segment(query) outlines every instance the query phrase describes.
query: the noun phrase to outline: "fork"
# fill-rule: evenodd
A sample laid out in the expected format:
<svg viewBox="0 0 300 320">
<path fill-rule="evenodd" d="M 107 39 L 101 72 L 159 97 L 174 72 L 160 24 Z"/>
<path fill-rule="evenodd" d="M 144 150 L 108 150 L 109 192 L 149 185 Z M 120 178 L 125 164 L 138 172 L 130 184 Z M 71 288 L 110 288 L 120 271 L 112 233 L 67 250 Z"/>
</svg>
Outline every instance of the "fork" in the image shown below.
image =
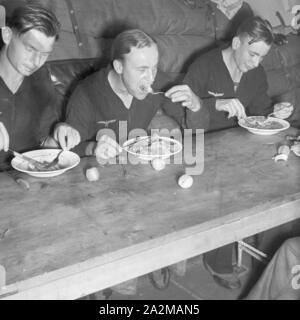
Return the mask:
<svg viewBox="0 0 300 320">
<path fill-rule="evenodd" d="M 153 95 L 160 94 L 164 94 L 165 92 L 160 91 L 154 92 L 152 88 L 152 87 L 141 86 L 140 88 L 143 92 L 153 94 Z"/>
<path fill-rule="evenodd" d="M 140 137 L 136 139 L 130 143 L 124 146 L 123 149 L 125 149 L 125 150 L 129 148 L 135 144 L 139 142 L 148 140 L 149 138 L 151 141 L 151 136 L 145 136 L 147 137 L 140 138 Z"/>
<path fill-rule="evenodd" d="M 276 117 L 275 112 L 273 112 L 269 114 L 265 117 L 268 118 L 274 116 Z"/>
<path fill-rule="evenodd" d="M 153 92 L 149 92 L 154 95 L 160 94 L 164 94 L 165 92 L 160 91 L 156 92 L 152 91 Z"/>
<path fill-rule="evenodd" d="M 61 150 L 54 159 L 50 162 L 44 165 L 44 168 L 47 169 L 48 169 L 55 166 L 59 161 L 59 158 L 62 153 L 65 150 Z"/>
</svg>

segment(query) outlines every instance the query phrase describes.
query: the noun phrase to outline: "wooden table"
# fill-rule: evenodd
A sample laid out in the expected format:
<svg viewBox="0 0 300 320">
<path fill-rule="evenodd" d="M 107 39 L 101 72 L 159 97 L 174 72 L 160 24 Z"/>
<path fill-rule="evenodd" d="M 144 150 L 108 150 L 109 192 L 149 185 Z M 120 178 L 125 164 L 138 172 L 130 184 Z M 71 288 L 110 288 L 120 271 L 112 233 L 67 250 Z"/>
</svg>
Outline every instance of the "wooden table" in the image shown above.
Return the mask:
<svg viewBox="0 0 300 320">
<path fill-rule="evenodd" d="M 162 172 L 155 172 L 150 165 L 110 165 L 99 168 L 101 176 L 99 181 L 92 183 L 85 180 L 84 169 L 93 163 L 93 158 L 84 158 L 78 167 L 58 177 L 46 179 L 25 176 L 30 183 L 30 189 L 26 191 L 18 186 L 14 179 L 19 173 L 0 173 L 0 263 L 6 271 L 6 286 L 1 286 L 0 297 L 7 299 L 74 299 L 150 272 L 293 220 L 300 217 L 300 159 L 291 153 L 287 162 L 273 162 L 272 157 L 276 152 L 276 147 L 288 132 L 272 136 L 259 136 L 250 134 L 242 127 L 205 135 L 205 165 L 203 174 L 195 177 L 192 189 L 181 189 L 176 183 L 178 176 L 184 172 L 184 165 L 169 164 Z"/>
</svg>

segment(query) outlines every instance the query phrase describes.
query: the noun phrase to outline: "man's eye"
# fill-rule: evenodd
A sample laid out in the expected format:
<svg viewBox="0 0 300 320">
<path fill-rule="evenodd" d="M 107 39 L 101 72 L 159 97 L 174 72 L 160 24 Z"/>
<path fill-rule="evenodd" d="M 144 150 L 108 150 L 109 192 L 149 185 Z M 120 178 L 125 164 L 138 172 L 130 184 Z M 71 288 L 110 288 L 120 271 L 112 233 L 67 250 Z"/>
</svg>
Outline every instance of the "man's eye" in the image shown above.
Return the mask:
<svg viewBox="0 0 300 320">
<path fill-rule="evenodd" d="M 26 50 L 29 52 L 33 52 L 33 48 L 30 47 L 26 47 Z"/>
<path fill-rule="evenodd" d="M 47 58 L 49 55 L 49 53 L 40 53 L 40 56 L 43 58 Z"/>
</svg>

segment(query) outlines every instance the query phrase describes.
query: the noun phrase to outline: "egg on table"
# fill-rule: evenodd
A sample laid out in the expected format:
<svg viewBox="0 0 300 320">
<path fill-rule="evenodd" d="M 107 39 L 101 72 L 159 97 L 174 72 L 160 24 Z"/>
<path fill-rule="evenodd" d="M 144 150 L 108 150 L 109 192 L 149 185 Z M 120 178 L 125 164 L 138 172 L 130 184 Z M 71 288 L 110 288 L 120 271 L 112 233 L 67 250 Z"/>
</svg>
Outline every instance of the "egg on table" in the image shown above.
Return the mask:
<svg viewBox="0 0 300 320">
<path fill-rule="evenodd" d="M 185 174 L 183 174 L 183 175 L 179 177 L 178 181 L 178 185 L 182 188 L 186 189 L 191 187 L 193 183 L 193 177 L 189 175 Z"/>
<path fill-rule="evenodd" d="M 152 167 L 157 171 L 160 171 L 164 169 L 166 165 L 165 161 L 163 159 L 159 158 L 156 158 L 152 160 L 151 163 Z"/>
<path fill-rule="evenodd" d="M 98 168 L 94 167 L 93 167 L 86 169 L 86 176 L 87 180 L 91 182 L 99 180 L 100 174 Z"/>
</svg>

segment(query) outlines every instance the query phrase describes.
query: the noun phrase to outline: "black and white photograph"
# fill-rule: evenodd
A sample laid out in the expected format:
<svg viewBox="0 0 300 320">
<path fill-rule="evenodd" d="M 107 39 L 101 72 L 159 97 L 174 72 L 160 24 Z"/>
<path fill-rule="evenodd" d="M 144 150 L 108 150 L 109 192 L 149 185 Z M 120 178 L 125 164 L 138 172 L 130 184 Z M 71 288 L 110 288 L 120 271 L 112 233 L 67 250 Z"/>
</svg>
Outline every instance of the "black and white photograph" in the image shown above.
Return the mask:
<svg viewBox="0 0 300 320">
<path fill-rule="evenodd" d="M 86 319 L 141 318 L 156 316 L 194 316 L 200 319 L 205 301 L 300 300 L 300 0 L 0 0 L 0 300 L 19 300 L 75 301 L 94 314 Z M 10 312 L 19 309 L 10 304 Z"/>
</svg>

